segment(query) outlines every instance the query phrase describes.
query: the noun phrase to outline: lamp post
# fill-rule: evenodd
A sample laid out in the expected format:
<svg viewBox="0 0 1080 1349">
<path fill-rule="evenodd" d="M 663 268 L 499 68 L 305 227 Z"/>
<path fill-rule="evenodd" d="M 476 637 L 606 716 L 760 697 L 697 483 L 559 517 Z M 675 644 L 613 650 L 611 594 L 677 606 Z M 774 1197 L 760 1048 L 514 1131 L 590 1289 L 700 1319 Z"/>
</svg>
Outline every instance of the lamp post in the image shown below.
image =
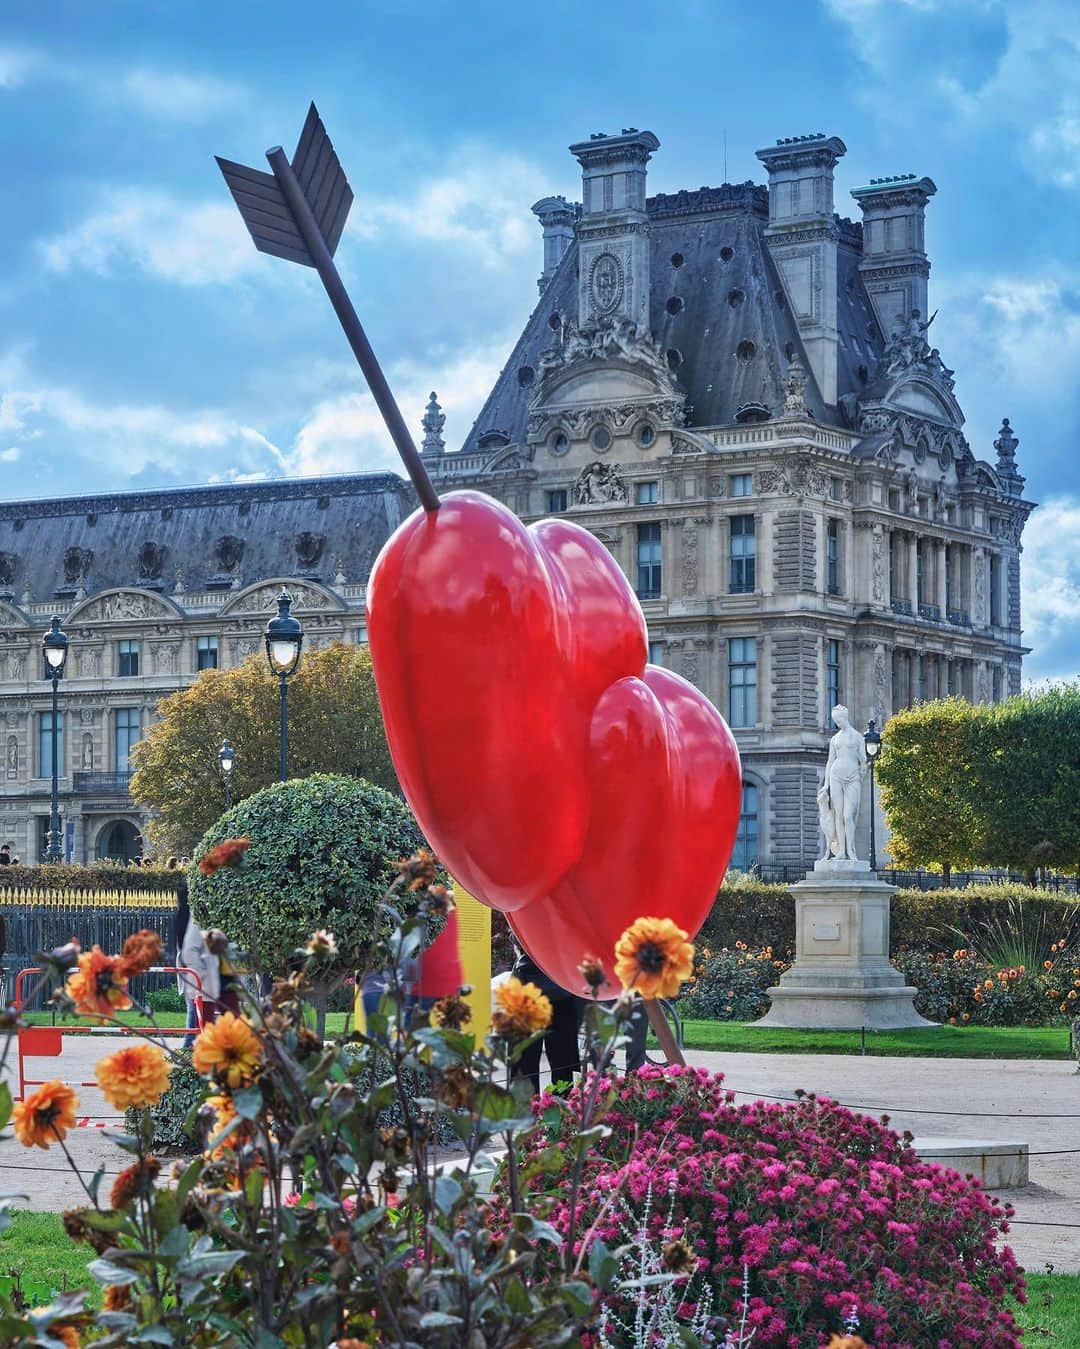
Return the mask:
<svg viewBox="0 0 1080 1349">
<path fill-rule="evenodd" d="M 876 871 L 875 816 L 874 773 L 875 761 L 880 749 L 882 736 L 876 729 L 875 719 L 869 719 L 867 731 L 864 736 L 864 741 L 870 774 L 870 854 L 869 863 L 872 871 Z"/>
<path fill-rule="evenodd" d="M 53 617 L 50 630 L 45 633 L 42 644 L 46 677 L 52 680 L 51 793 L 50 826 L 47 835 L 45 858 L 46 862 L 58 862 L 62 860 L 61 837 L 58 794 L 59 761 L 58 748 L 59 727 L 58 694 L 59 681 L 62 676 L 68 651 L 68 638 L 61 628 L 59 617 Z"/>
<path fill-rule="evenodd" d="M 303 631 L 300 623 L 290 612 L 292 599 L 284 587 L 278 599 L 278 615 L 267 623 L 265 638 L 266 652 L 271 671 L 278 678 L 280 695 L 280 739 L 279 780 L 287 781 L 287 681 L 297 668 L 303 640 Z"/>
<path fill-rule="evenodd" d="M 231 805 L 231 778 L 235 762 L 235 752 L 229 741 L 225 739 L 222 743 L 218 754 L 218 758 L 224 784 L 225 804 L 228 810 Z"/>
</svg>

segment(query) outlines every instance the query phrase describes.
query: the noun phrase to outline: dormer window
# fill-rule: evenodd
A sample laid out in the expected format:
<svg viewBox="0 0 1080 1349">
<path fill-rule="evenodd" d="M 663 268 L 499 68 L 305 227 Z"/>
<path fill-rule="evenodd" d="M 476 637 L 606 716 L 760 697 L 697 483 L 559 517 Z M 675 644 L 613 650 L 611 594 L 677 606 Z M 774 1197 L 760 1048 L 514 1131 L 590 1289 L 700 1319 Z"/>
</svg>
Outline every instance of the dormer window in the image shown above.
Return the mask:
<svg viewBox="0 0 1080 1349">
<path fill-rule="evenodd" d="M 510 437 L 505 433 L 497 430 L 493 430 L 484 434 L 479 438 L 478 445 L 480 449 L 491 449 L 500 448 L 510 444 Z"/>
<path fill-rule="evenodd" d="M 768 421 L 771 415 L 769 408 L 761 402 L 752 401 L 743 404 L 735 411 L 735 423 L 744 424 L 758 423 Z"/>
</svg>

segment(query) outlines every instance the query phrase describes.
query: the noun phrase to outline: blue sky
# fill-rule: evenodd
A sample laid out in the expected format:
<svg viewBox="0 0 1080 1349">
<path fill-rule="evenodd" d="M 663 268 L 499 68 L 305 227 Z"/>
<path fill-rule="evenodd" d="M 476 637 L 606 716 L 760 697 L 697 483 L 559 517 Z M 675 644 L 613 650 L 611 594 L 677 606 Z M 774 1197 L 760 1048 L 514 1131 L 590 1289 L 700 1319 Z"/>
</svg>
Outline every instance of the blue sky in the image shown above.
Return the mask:
<svg viewBox="0 0 1080 1349">
<path fill-rule="evenodd" d="M 569 142 L 626 125 L 651 128 L 663 143 L 650 168 L 650 191 L 723 182 L 725 132 L 729 181 L 764 178 L 753 152 L 781 136 L 820 130 L 843 137 L 849 151 L 837 169 L 838 208 L 857 217 L 849 190 L 877 176 L 912 171 L 937 181 L 926 225 L 937 342 L 956 379 L 974 452 L 989 459 L 1002 414 L 1012 418 L 1029 495 L 1042 503 L 1025 542 L 1025 629 L 1031 678 L 1080 673 L 1080 460 L 1076 447 L 1080 353 L 1080 87 L 1076 25 L 1064 0 L 840 0 L 762 5 L 753 0 L 520 5 L 484 2 L 306 5 L 250 0 L 5 0 L 0 37 L 0 157 L 5 173 L 0 233 L 0 471 L 8 498 L 396 466 L 394 457 L 313 273 L 255 253 L 226 193 L 213 153 L 258 165 L 272 143 L 292 150 L 309 98 L 317 101 L 357 195 L 337 258 L 410 422 L 418 423 L 428 390 L 439 389 L 451 445 L 461 441 L 534 302 L 542 248 L 529 205 L 546 192 L 580 195 Z"/>
</svg>

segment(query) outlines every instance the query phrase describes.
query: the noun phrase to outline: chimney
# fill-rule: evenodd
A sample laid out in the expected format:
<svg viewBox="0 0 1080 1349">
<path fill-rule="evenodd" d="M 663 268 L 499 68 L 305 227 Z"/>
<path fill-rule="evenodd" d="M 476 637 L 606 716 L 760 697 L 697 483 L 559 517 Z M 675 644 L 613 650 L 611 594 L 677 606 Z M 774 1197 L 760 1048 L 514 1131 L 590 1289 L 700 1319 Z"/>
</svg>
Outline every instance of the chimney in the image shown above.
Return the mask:
<svg viewBox="0 0 1080 1349">
<path fill-rule="evenodd" d="M 841 139 L 815 133 L 779 140 L 775 145 L 756 152 L 769 173 L 769 221 L 765 234 L 767 245 L 779 272 L 806 351 L 808 361 L 824 402 L 833 406 L 837 400 L 837 251 L 838 229 L 834 215 L 833 169 L 847 149 Z"/>
<path fill-rule="evenodd" d="M 649 332 L 649 262 L 646 205 L 646 168 L 649 158 L 659 147 L 659 140 L 650 132 L 625 127 L 619 135 L 595 134 L 587 141 L 569 147 L 581 164 L 583 176 L 583 205 L 578 227 L 579 253 L 579 327 L 622 316 L 632 320 L 643 334 Z"/>
<path fill-rule="evenodd" d="M 561 196 L 550 196 L 537 201 L 530 209 L 539 219 L 543 232 L 544 257 L 542 274 L 538 281 L 539 292 L 543 292 L 572 241 L 574 233 L 575 209 Z"/>
<path fill-rule="evenodd" d="M 926 204 L 937 189 L 932 180 L 909 174 L 872 180 L 869 185 L 851 192 L 863 214 L 863 254 L 860 271 L 885 339 L 916 309 L 923 316 L 928 313 L 927 288 L 930 265 L 925 253 L 924 218 Z"/>
</svg>

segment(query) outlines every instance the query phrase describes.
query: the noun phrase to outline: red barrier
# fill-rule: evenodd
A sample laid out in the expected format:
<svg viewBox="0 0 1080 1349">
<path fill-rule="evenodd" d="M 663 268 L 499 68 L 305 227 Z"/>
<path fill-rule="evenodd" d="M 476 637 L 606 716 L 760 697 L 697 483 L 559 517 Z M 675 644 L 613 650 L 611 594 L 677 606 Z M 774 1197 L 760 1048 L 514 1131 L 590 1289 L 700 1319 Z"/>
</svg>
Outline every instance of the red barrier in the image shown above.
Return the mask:
<svg viewBox="0 0 1080 1349">
<path fill-rule="evenodd" d="M 17 1099 L 24 1099 L 26 1086 L 42 1085 L 50 1079 L 32 1079 L 26 1076 L 24 1058 L 29 1057 L 59 1057 L 63 1052 L 63 1036 L 138 1034 L 135 1028 L 111 1024 L 102 1026 L 22 1026 L 20 1017 L 17 1033 L 17 1047 L 19 1087 Z M 189 967 L 156 967 L 149 968 L 148 973 L 180 973 L 191 979 L 197 990 L 195 1001 L 197 1024 L 194 1031 L 202 1030 L 204 1022 L 201 975 Z M 23 982 L 25 977 L 42 973 L 41 967 L 28 967 L 18 972 L 15 983 L 14 1010 L 19 1018 L 23 1004 Z M 184 1036 L 191 1033 L 186 1027 L 151 1028 L 154 1036 Z M 84 1081 L 68 1081 L 65 1085 L 98 1088 L 97 1080 Z M 79 1126 L 90 1127 L 89 1117 L 78 1120 Z"/>
</svg>

